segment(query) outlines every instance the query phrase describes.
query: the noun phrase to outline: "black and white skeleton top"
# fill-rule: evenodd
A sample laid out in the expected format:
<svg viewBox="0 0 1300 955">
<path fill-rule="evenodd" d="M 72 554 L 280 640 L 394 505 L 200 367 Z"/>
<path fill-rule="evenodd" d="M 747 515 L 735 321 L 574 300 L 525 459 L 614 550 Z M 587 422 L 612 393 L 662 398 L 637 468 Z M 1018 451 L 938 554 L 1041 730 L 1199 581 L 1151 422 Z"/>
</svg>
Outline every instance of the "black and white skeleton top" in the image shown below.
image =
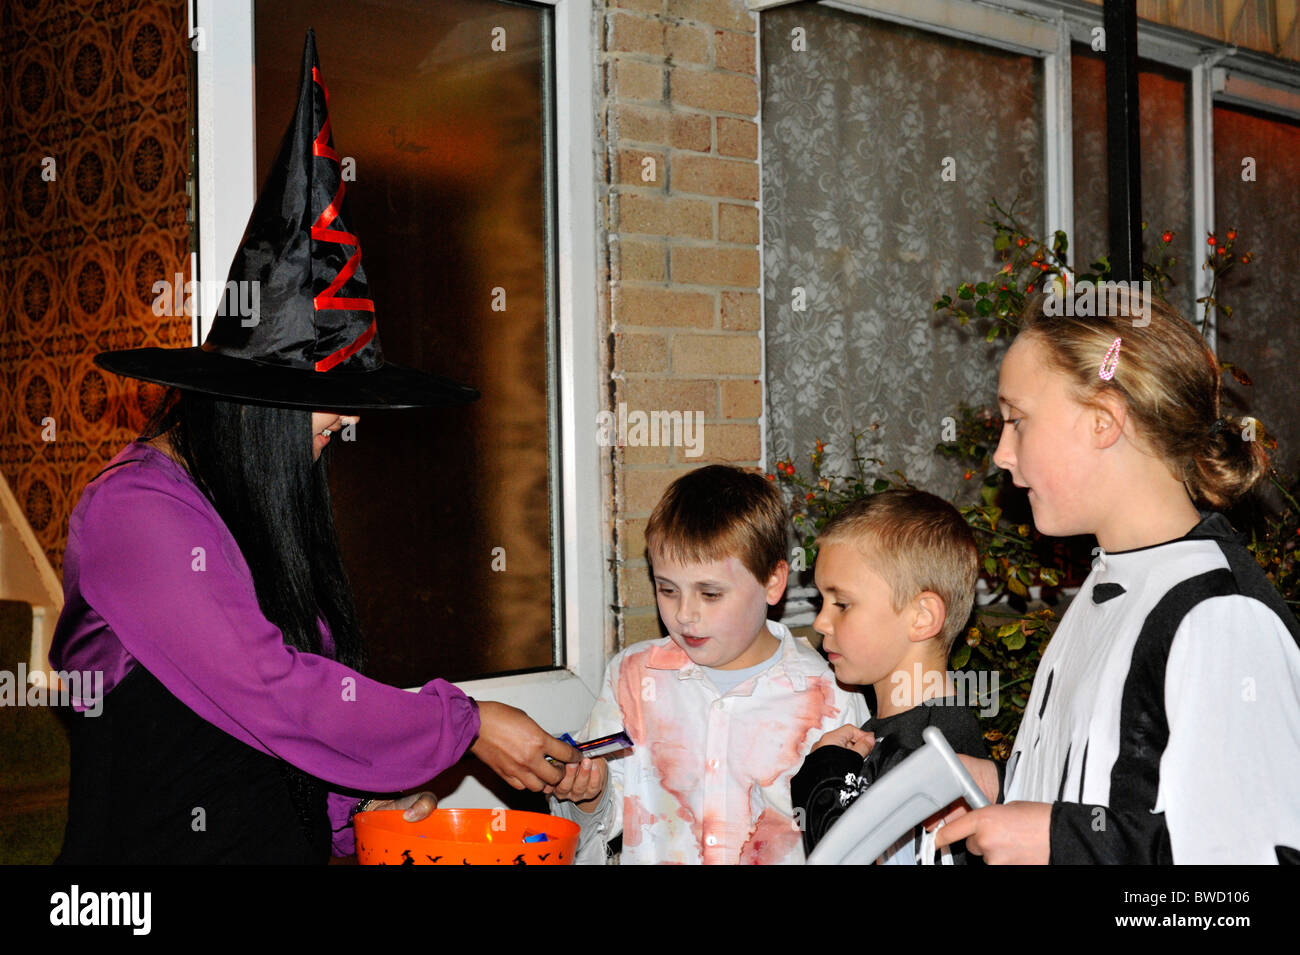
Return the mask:
<svg viewBox="0 0 1300 955">
<path fill-rule="evenodd" d="M 1050 834 L 1052 863 L 1300 863 L 1300 625 L 1222 514 L 1202 513 L 1202 521 L 1183 539 L 1124 552 L 1100 553 L 1040 662 L 1006 774 L 1004 799 L 1053 802 Z"/>
</svg>

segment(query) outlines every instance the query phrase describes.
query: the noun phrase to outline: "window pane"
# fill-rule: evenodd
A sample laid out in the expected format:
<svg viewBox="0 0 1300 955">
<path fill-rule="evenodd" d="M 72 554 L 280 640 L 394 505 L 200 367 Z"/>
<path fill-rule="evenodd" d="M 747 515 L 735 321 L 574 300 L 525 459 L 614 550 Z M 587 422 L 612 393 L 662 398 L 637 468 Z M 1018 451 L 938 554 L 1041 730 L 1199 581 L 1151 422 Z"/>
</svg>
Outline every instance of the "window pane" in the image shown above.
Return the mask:
<svg viewBox="0 0 1300 955">
<path fill-rule="evenodd" d="M 1190 74 L 1145 60 L 1139 62 L 1139 122 L 1142 217 L 1150 226 L 1144 236 L 1145 260 L 1151 261 L 1162 230 L 1176 232 L 1171 251 L 1177 260 L 1171 271 L 1174 284 L 1168 299 L 1186 318 L 1195 319 L 1195 263 L 1189 253 L 1197 237 L 1192 236 L 1192 188 Z M 1105 58 L 1084 45 L 1075 44 L 1071 64 L 1075 231 L 1071 264 L 1082 271 L 1103 254 L 1110 253 L 1105 80 Z"/>
<path fill-rule="evenodd" d="M 1232 386 L 1231 391 L 1240 399 L 1242 412 L 1256 414 L 1279 442 L 1277 463 L 1293 473 L 1300 469 L 1300 382 L 1295 373 L 1295 362 L 1300 353 L 1300 291 L 1294 277 L 1300 273 L 1300 207 L 1295 198 L 1300 177 L 1300 124 L 1234 107 L 1214 107 L 1215 220 L 1220 238 L 1230 227 L 1240 230 L 1236 253 L 1253 252 L 1259 259 L 1228 274 L 1220 300 L 1233 308 L 1233 316 L 1219 319 L 1217 351 L 1221 359 L 1239 364 L 1253 378 L 1253 387 Z M 1249 158 L 1254 165 L 1242 165 Z"/>
<path fill-rule="evenodd" d="M 410 686 L 436 675 L 451 679 L 555 665 L 552 589 L 551 496 L 548 485 L 548 298 L 543 104 L 550 75 L 548 9 L 482 0 L 375 0 L 360 5 L 336 0 L 261 0 L 256 7 L 257 171 L 264 177 L 293 111 L 306 27 L 315 26 L 336 149 L 355 160 L 355 180 L 345 183 L 351 223 L 361 240 L 385 356 L 390 361 L 442 374 L 478 386 L 484 397 L 469 408 L 368 412 L 357 429 L 357 441 L 330 444 L 336 518 L 376 678 Z M 491 49 L 496 27 L 506 49 Z"/>
<path fill-rule="evenodd" d="M 1043 230 L 1042 68 L 1039 60 L 814 4 L 764 11 L 763 189 L 766 331 L 770 447 L 772 459 L 794 456 L 803 467 L 817 437 L 827 442 L 827 469 L 847 473 L 852 431 L 869 428 L 862 450 L 936 493 L 948 495 L 963 484 L 956 465 L 934 454 L 944 420 L 963 402 L 994 403 L 1001 348 L 984 347 L 982 335 L 934 312 L 933 300 L 962 280 L 992 275 L 999 265 L 986 219 L 991 197 L 1008 206 L 1019 196 L 1018 218 L 1029 231 Z M 806 29 L 807 50 L 792 50 L 791 30 Z M 793 308 L 796 287 L 806 290 L 806 310 Z M 948 156 L 956 181 L 941 178 Z"/>
</svg>

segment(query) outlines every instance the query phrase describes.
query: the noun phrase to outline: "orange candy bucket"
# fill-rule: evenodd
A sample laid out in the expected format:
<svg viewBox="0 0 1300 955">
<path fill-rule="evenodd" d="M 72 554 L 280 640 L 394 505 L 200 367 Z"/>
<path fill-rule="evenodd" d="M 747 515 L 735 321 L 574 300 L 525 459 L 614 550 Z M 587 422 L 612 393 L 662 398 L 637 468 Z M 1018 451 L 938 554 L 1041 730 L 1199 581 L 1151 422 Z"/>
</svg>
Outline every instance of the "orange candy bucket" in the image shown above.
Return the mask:
<svg viewBox="0 0 1300 955">
<path fill-rule="evenodd" d="M 578 842 L 579 827 L 571 821 L 546 814 L 499 808 L 493 809 L 448 808 L 435 810 L 423 820 L 415 823 L 404 821 L 401 809 L 360 812 L 354 818 L 358 862 L 363 865 L 572 865 Z"/>
</svg>

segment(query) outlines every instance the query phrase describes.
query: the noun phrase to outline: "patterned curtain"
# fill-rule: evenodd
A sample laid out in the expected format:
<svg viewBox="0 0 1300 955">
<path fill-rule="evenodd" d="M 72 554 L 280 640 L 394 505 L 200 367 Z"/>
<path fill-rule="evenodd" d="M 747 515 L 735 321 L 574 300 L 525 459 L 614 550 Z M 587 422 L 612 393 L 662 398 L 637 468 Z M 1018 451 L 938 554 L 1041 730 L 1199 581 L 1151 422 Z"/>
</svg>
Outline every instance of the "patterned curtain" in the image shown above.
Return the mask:
<svg viewBox="0 0 1300 955">
<path fill-rule="evenodd" d="M 1040 235 L 1043 227 L 1043 115 L 1041 61 L 815 4 L 799 4 L 762 13 L 763 101 L 763 194 L 769 461 L 792 456 L 803 469 L 817 438 L 827 443 L 826 469 L 847 472 L 852 432 L 867 430 L 862 452 L 904 472 L 913 483 L 949 498 L 963 486 L 954 462 L 936 455 L 945 417 L 956 414 L 959 404 L 993 405 L 1004 339 L 987 346 L 979 328 L 963 328 L 932 310 L 933 300 L 963 280 L 991 275 L 998 266 L 986 217 L 990 198 L 1015 205 L 1019 222 Z"/>
</svg>

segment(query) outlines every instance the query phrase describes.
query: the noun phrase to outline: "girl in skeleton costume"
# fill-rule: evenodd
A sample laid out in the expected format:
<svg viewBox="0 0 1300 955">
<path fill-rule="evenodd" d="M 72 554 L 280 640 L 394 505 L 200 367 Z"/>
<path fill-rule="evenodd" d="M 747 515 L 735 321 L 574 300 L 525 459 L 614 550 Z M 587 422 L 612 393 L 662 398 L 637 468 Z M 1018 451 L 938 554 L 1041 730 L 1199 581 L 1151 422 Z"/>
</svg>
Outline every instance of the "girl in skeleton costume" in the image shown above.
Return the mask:
<svg viewBox="0 0 1300 955">
<path fill-rule="evenodd" d="M 955 818 L 938 833 L 938 846 L 961 840 L 993 863 L 1271 863 L 1300 861 L 1300 639 L 1300 625 L 1219 510 L 1248 491 L 1265 474 L 1267 459 L 1247 420 L 1236 423 L 1220 415 L 1220 367 L 1193 327 L 1163 305 L 1124 296 L 1117 316 L 1093 318 L 1047 317 L 1041 296 L 1026 312 L 1020 334 L 1004 359 L 998 392 L 1005 426 L 994 460 L 1027 490 L 1038 530 L 1053 536 L 1095 534 L 1099 546 L 1090 571 L 1042 658 L 1004 778 L 988 760 L 968 762 L 987 793 L 999 803 Z"/>
</svg>

